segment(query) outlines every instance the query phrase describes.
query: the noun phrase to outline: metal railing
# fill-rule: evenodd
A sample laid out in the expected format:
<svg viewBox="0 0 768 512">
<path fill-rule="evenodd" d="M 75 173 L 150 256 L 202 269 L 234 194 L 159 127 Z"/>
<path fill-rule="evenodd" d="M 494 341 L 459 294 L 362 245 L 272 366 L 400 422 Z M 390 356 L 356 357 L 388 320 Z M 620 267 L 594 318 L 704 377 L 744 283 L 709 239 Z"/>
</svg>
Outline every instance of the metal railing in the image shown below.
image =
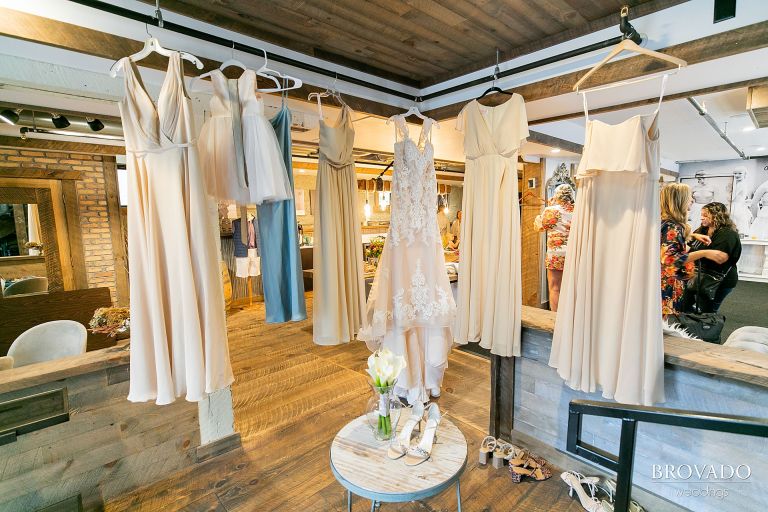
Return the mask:
<svg viewBox="0 0 768 512">
<path fill-rule="evenodd" d="M 567 437 L 567 451 L 617 473 L 614 507 L 615 512 L 628 512 L 631 494 L 637 427 L 640 422 L 762 437 L 768 437 L 768 419 L 653 407 L 627 405 L 615 403 L 584 400 L 572 400 L 570 404 Z M 621 419 L 619 454 L 615 455 L 581 440 L 582 420 L 584 415 Z"/>
</svg>

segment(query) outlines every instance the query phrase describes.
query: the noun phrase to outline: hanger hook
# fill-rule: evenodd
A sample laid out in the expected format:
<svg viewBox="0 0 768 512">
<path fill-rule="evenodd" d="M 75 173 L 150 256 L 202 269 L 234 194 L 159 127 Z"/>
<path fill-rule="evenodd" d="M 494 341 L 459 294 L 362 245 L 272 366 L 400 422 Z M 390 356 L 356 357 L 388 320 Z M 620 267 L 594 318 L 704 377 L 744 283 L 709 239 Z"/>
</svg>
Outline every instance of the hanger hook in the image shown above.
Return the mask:
<svg viewBox="0 0 768 512">
<path fill-rule="evenodd" d="M 496 51 L 496 63 L 493 74 L 493 81 L 492 86 L 495 87 L 499 72 L 500 72 L 499 65 L 499 49 L 497 46 Z"/>
<path fill-rule="evenodd" d="M 231 57 L 234 61 L 235 55 L 235 41 L 233 40 L 232 39 Z"/>
<path fill-rule="evenodd" d="M 152 38 L 153 37 L 151 33 L 149 32 L 148 27 L 148 23 L 145 23 L 145 30 L 148 36 L 148 37 Z"/>
<path fill-rule="evenodd" d="M 265 61 L 263 67 L 268 67 L 268 58 L 266 49 L 262 49 L 264 48 L 261 49 L 264 55 L 264 59 Z"/>
</svg>

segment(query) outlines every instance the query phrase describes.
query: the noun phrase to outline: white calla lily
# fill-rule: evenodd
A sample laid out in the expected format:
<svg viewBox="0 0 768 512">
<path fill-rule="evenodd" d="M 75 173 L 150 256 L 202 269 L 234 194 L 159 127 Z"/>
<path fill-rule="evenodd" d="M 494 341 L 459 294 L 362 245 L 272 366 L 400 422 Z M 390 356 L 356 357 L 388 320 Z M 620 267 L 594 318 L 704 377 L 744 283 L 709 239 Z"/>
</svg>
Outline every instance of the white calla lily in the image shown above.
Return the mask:
<svg viewBox="0 0 768 512">
<path fill-rule="evenodd" d="M 402 370 L 406 367 L 406 361 L 404 357 L 397 355 L 386 349 L 382 349 L 370 355 L 368 361 L 368 367 L 367 371 L 376 385 L 382 387 L 391 386 L 397 378 Z"/>
</svg>

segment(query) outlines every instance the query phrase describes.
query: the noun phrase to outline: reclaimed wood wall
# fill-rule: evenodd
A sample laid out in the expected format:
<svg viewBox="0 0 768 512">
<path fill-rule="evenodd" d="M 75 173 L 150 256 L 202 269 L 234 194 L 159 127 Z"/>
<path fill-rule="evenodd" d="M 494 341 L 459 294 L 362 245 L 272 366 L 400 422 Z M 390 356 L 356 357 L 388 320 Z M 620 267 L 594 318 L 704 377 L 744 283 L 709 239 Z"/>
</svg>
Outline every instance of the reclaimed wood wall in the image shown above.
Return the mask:
<svg viewBox="0 0 768 512">
<path fill-rule="evenodd" d="M 69 421 L 19 436 L 15 442 L 0 446 L 0 511 L 35 511 L 80 494 L 85 510 L 102 510 L 105 501 L 142 486 L 161 480 L 171 473 L 195 463 L 200 439 L 197 404 L 179 400 L 168 406 L 158 406 L 152 403 L 131 403 L 126 400 L 128 389 L 128 364 L 118 366 L 0 395 L 0 403 L 49 390 L 66 388 L 69 400 L 70 416 Z"/>
<path fill-rule="evenodd" d="M 524 163 L 519 191 L 522 195 L 521 208 L 521 234 L 522 282 L 522 303 L 529 306 L 542 307 L 539 293 L 541 274 L 544 270 L 541 266 L 541 234 L 533 228 L 533 223 L 536 216 L 540 214 L 543 208 L 543 199 L 544 165 L 543 161 L 539 163 Z M 532 188 L 530 180 L 535 182 Z"/>
</svg>

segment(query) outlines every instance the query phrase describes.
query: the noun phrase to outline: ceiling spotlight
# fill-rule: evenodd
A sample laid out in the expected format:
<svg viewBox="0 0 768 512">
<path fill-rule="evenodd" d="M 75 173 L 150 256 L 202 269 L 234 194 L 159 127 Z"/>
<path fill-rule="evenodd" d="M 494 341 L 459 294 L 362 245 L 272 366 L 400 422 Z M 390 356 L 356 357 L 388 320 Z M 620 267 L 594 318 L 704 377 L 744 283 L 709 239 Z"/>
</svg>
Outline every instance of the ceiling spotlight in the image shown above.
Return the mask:
<svg viewBox="0 0 768 512">
<path fill-rule="evenodd" d="M 755 127 L 752 125 L 748 126 L 747 126 L 742 129 L 743 132 L 750 132 L 755 130 Z"/>
<path fill-rule="evenodd" d="M 558 153 L 562 150 L 559 148 L 552 148 L 551 151 L 553 153 Z"/>
<path fill-rule="evenodd" d="M 19 114 L 21 113 L 22 109 L 13 109 L 15 110 L 8 109 L 4 109 L 0 114 L 0 120 L 10 125 L 14 125 L 18 122 L 19 118 Z"/>
<path fill-rule="evenodd" d="M 66 128 L 70 126 L 69 120 L 65 117 L 59 114 L 55 113 L 51 113 L 51 118 L 53 123 L 56 128 L 61 129 Z"/>
<path fill-rule="evenodd" d="M 100 130 L 104 129 L 104 124 L 98 119 L 87 117 L 86 116 L 86 121 L 91 130 L 95 132 L 102 131 Z"/>
</svg>

